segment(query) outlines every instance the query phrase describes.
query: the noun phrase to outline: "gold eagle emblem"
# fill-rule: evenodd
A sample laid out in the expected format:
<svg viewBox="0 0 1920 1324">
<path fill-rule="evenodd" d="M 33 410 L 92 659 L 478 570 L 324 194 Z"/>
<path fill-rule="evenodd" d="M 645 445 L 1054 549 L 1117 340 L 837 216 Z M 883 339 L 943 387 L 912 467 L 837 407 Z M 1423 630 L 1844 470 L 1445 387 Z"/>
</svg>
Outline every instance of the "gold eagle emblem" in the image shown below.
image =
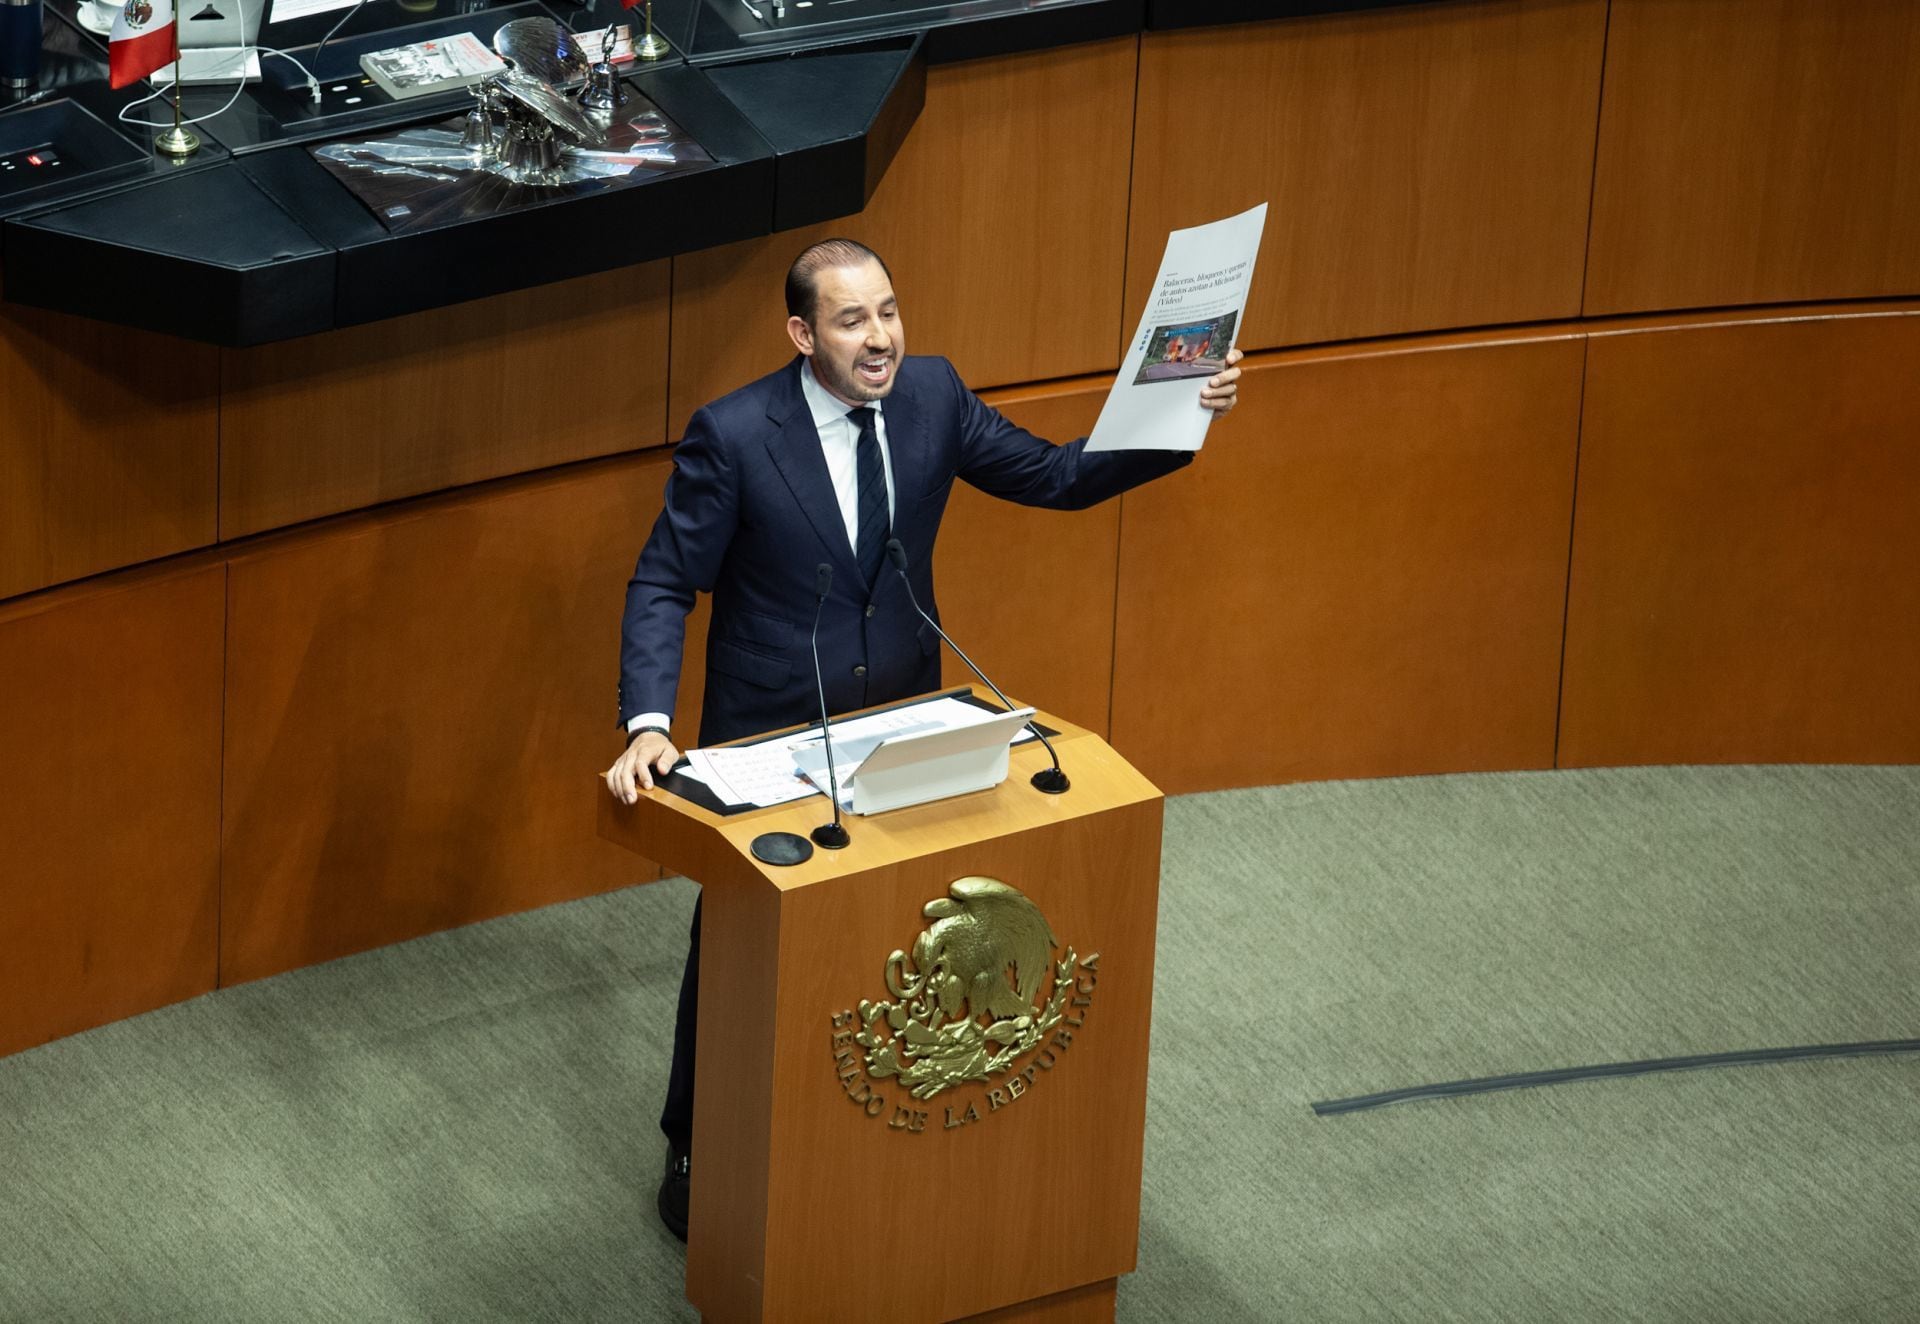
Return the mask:
<svg viewBox="0 0 1920 1324">
<path fill-rule="evenodd" d="M 1018 889 L 994 879 L 973 875 L 951 883 L 948 896 L 927 903 L 922 914 L 932 922 L 916 939 L 911 953 L 896 949 L 885 962 L 885 979 L 893 1001 L 860 1001 L 861 1029 L 854 1038 L 863 1048 L 870 1078 L 896 1077 L 922 1101 L 963 1082 L 989 1080 L 1041 1045 L 1064 1017 L 1081 962 L 1071 947 L 1056 961 L 1054 934 L 1038 907 Z"/>
</svg>

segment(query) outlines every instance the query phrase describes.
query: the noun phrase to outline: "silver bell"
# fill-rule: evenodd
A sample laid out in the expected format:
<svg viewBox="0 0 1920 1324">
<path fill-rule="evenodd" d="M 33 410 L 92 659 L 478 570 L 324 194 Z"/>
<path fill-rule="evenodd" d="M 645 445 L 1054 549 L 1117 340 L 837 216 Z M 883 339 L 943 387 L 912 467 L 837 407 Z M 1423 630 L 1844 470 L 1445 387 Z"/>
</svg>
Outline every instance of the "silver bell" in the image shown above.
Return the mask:
<svg viewBox="0 0 1920 1324">
<path fill-rule="evenodd" d="M 480 161 L 490 160 L 495 154 L 497 147 L 490 109 L 487 101 L 481 100 L 467 114 L 462 136 L 462 148 Z"/>
<path fill-rule="evenodd" d="M 612 64 L 603 59 L 589 67 L 587 81 L 580 95 L 581 104 L 587 110 L 609 112 L 626 103 L 627 95 Z"/>
</svg>

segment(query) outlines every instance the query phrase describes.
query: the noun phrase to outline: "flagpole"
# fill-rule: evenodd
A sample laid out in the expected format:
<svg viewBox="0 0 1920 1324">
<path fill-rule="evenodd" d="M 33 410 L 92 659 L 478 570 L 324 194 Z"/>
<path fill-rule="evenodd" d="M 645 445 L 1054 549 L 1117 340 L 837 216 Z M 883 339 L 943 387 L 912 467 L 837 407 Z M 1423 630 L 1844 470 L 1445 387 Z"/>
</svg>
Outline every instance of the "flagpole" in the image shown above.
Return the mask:
<svg viewBox="0 0 1920 1324">
<path fill-rule="evenodd" d="M 179 12 L 176 8 L 174 15 L 175 49 L 173 65 L 174 77 L 173 99 L 174 126 L 158 134 L 155 142 L 156 150 L 162 154 L 177 159 L 186 157 L 198 150 L 200 143 L 198 135 L 182 124 L 181 99 L 181 58 L 178 34 Z"/>
<path fill-rule="evenodd" d="M 644 13 L 645 21 L 645 38 L 633 47 L 635 55 L 641 60 L 650 61 L 658 60 L 667 54 L 671 48 L 667 40 L 654 31 L 653 0 L 646 0 Z"/>
</svg>

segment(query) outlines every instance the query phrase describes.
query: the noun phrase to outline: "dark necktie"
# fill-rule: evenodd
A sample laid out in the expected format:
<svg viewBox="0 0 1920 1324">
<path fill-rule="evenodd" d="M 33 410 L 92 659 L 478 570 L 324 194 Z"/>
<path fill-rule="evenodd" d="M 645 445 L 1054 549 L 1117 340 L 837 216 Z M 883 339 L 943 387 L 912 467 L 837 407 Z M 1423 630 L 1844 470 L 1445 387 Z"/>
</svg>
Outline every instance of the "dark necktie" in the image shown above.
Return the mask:
<svg viewBox="0 0 1920 1324">
<path fill-rule="evenodd" d="M 883 461 L 876 429 L 876 411 L 868 406 L 850 410 L 847 416 L 859 429 L 856 451 L 857 531 L 855 542 L 856 559 L 869 590 L 876 583 L 884 560 L 884 546 L 890 535 L 890 517 Z"/>
</svg>

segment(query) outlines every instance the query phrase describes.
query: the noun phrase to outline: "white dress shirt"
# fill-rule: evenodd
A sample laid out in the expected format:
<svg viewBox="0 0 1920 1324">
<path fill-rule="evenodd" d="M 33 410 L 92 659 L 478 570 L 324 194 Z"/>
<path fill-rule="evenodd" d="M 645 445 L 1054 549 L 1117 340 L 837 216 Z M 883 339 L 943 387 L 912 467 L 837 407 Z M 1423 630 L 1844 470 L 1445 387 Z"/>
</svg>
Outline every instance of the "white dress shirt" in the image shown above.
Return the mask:
<svg viewBox="0 0 1920 1324">
<path fill-rule="evenodd" d="M 851 548 L 857 540 L 859 500 L 857 470 L 858 427 L 848 415 L 853 407 L 837 398 L 818 382 L 808 361 L 803 360 L 800 371 L 802 393 L 813 420 Z M 868 404 L 875 412 L 875 426 L 888 492 L 889 519 L 895 511 L 895 492 L 883 402 L 875 400 Z M 650 712 L 636 715 L 626 724 L 629 735 L 646 726 L 671 727 L 671 717 L 666 713 Z"/>
<path fill-rule="evenodd" d="M 800 372 L 802 392 L 813 419 L 851 547 L 856 543 L 858 522 L 857 459 L 858 426 L 848 415 L 853 408 L 833 395 L 817 381 L 809 362 L 803 360 Z M 868 404 L 875 412 L 875 425 L 888 491 L 888 507 L 890 520 L 894 510 L 893 480 L 883 401 L 873 401 Z"/>
</svg>

